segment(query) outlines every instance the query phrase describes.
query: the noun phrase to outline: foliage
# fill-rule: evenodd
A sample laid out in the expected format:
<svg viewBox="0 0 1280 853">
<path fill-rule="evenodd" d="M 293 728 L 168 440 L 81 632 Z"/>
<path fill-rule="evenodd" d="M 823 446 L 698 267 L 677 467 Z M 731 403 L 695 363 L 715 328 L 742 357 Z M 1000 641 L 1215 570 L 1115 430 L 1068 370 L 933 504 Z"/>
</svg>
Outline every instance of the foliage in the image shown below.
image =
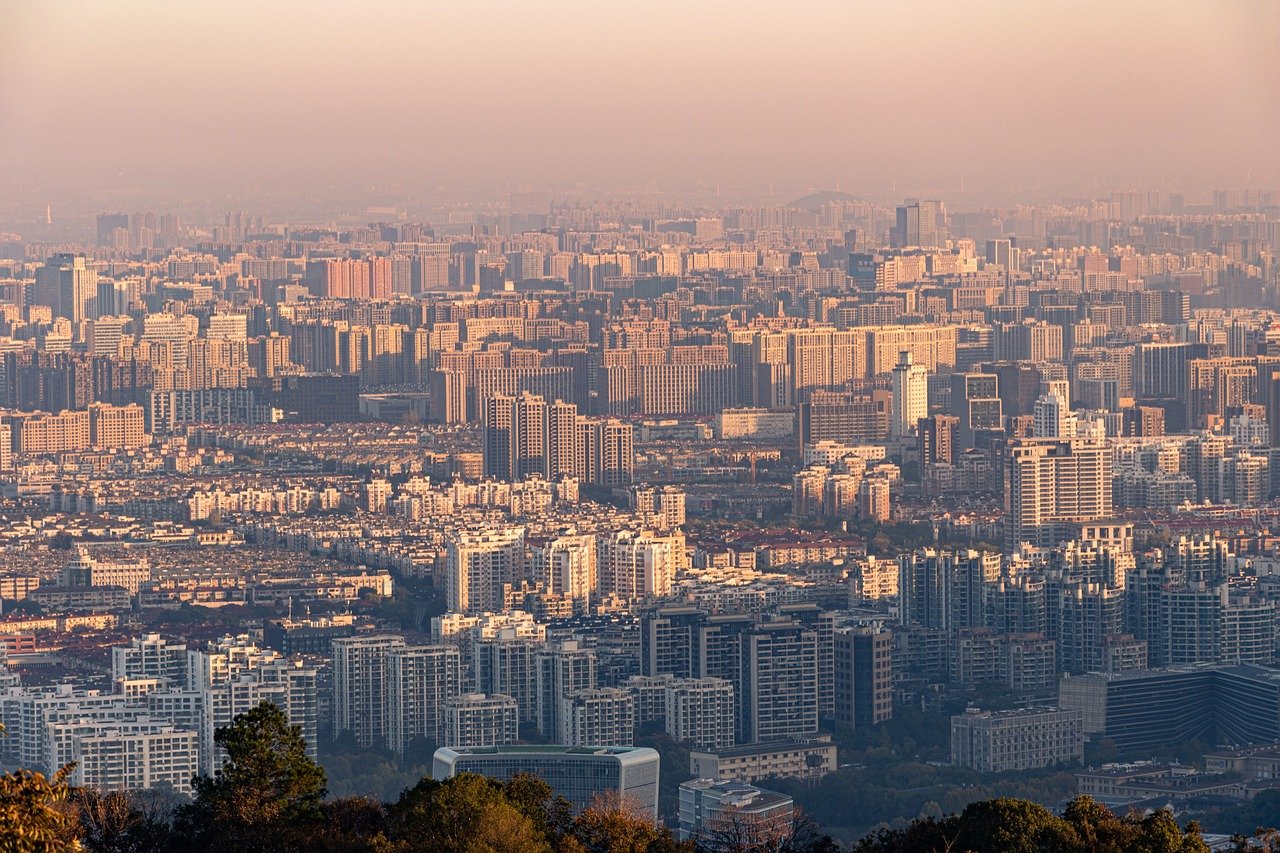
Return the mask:
<svg viewBox="0 0 1280 853">
<path fill-rule="evenodd" d="M 324 771 L 308 756 L 300 727 L 290 725 L 282 710 L 266 701 L 246 713 L 236 717 L 231 726 L 216 731 L 215 742 L 227 751 L 227 761 L 217 777 L 196 779 L 196 799 L 183 813 L 191 837 L 208 849 L 232 844 L 234 849 L 247 851 L 293 849 L 298 846 L 298 839 L 322 820 L 321 804 L 326 792 Z"/>
<path fill-rule="evenodd" d="M 64 806 L 71 789 L 66 780 L 73 768 L 64 767 L 49 778 L 40 773 L 22 770 L 0 775 L 0 853 L 40 853 L 76 849 L 79 831 L 73 810 Z"/>
<path fill-rule="evenodd" d="M 983 851 L 987 853 L 1185 853 L 1209 853 L 1196 823 L 1182 829 L 1168 811 L 1162 810 L 1146 815 L 1119 817 L 1086 796 L 1074 799 L 1060 818 L 1038 804 L 1010 798 L 998 798 L 970 804 L 961 814 L 940 818 L 921 818 L 898 830 L 884 829 L 861 840 L 854 848 L 856 853 L 922 853 L 950 851 Z"/>
</svg>

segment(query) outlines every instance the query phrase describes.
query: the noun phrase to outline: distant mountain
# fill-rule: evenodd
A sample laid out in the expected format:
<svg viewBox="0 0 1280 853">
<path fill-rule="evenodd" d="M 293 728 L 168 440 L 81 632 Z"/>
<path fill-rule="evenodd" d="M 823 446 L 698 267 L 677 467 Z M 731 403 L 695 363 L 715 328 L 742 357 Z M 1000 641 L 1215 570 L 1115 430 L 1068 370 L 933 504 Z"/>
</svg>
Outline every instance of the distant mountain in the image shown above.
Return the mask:
<svg viewBox="0 0 1280 853">
<path fill-rule="evenodd" d="M 847 193 L 838 191 L 819 191 L 795 200 L 785 206 L 792 208 L 798 208 L 813 211 L 817 210 L 827 203 L 838 201 L 859 201 L 857 197 Z"/>
</svg>

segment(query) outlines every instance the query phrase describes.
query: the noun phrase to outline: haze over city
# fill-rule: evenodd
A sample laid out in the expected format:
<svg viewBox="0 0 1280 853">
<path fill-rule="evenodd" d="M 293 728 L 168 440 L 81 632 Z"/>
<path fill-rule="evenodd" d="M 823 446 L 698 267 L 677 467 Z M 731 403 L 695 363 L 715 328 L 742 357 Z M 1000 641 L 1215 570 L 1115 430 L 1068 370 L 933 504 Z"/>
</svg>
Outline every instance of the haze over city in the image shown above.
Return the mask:
<svg viewBox="0 0 1280 853">
<path fill-rule="evenodd" d="M 552 3 L 38 3 L 6 2 L 0 10 L 5 49 L 0 57 L 0 180 L 3 196 L 64 206 L 86 191 L 110 201 L 275 194 L 355 209 L 362 203 L 443 196 L 491 200 L 521 187 L 599 195 L 646 192 L 679 198 L 782 202 L 819 188 L 875 197 L 906 193 L 1007 202 L 1018 196 L 1083 195 L 1112 188 L 1206 190 L 1221 186 L 1261 186 L 1280 177 L 1280 97 L 1280 11 L 1270 2 L 884 3 L 649 2 L 630 4 L 567 1 Z"/>
</svg>

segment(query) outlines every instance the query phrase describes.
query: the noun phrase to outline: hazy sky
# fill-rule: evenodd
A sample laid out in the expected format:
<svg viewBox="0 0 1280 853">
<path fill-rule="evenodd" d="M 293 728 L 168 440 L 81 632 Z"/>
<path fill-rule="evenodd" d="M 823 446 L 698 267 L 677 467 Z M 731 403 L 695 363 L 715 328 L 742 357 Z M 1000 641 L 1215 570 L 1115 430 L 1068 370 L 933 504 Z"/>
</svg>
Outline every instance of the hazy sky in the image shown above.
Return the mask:
<svg viewBox="0 0 1280 853">
<path fill-rule="evenodd" d="M 959 187 L 986 193 L 1040 186 L 1067 191 L 1136 187 L 1278 186 L 1280 177 L 1280 4 L 1271 1 L 1135 2 L 706 2 L 695 0 L 456 2 L 114 2 L 0 1 L 0 188 L 64 195 L 83 185 L 178 193 L 263 186 L 573 186 L 665 187 L 697 184 L 841 188 L 853 192 Z"/>
</svg>

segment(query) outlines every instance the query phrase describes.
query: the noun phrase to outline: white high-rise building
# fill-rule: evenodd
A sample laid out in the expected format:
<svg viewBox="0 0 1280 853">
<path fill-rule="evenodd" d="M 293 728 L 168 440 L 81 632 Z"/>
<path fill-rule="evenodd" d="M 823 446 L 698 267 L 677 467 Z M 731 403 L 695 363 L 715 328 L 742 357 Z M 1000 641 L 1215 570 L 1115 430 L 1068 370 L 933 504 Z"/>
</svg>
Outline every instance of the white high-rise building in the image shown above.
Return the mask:
<svg viewBox="0 0 1280 853">
<path fill-rule="evenodd" d="M 146 678 L 164 679 L 167 686 L 178 688 L 186 686 L 188 667 L 188 650 L 185 643 L 175 643 L 156 634 L 149 634 L 133 638 L 129 646 L 112 646 L 112 681 Z"/>
<path fill-rule="evenodd" d="M 1069 383 L 1062 380 L 1053 380 L 1046 383 L 1046 390 L 1035 402 L 1033 408 L 1033 438 L 1072 438 L 1077 434 L 1076 417 L 1070 406 Z"/>
<path fill-rule="evenodd" d="M 466 693 L 446 701 L 444 708 L 444 732 L 441 739 L 443 745 L 453 749 L 502 746 L 514 743 L 518 740 L 518 721 L 519 715 L 516 701 L 513 697 L 499 694 Z"/>
<path fill-rule="evenodd" d="M 915 434 L 919 420 L 928 416 L 928 381 L 929 371 L 923 366 L 914 364 L 912 351 L 902 351 L 899 356 L 898 364 L 893 368 L 890 422 L 890 438 L 902 439 Z"/>
<path fill-rule="evenodd" d="M 547 737 L 556 737 L 561 731 L 561 722 L 567 712 L 566 707 L 567 697 L 580 691 L 591 690 L 596 687 L 596 655 L 593 649 L 582 648 L 576 641 L 566 640 L 554 646 L 539 651 L 536 656 L 537 714 L 536 722 L 541 733 Z"/>
<path fill-rule="evenodd" d="M 685 567 L 685 541 L 683 533 L 678 529 L 662 535 L 649 531 L 640 532 L 625 530 L 599 534 L 597 538 L 598 572 L 598 588 L 602 595 L 616 595 L 629 600 L 669 594 L 678 570 Z"/>
<path fill-rule="evenodd" d="M 386 742 L 388 733 L 388 716 L 386 704 L 389 658 L 394 651 L 406 647 L 403 637 L 391 635 L 375 635 L 335 638 L 332 645 L 333 667 L 333 718 L 335 735 L 348 731 L 352 732 L 362 747 L 369 748 Z"/>
<path fill-rule="evenodd" d="M 459 650 L 454 645 L 438 644 L 392 649 L 387 656 L 387 744 L 389 748 L 403 755 L 415 738 L 423 738 L 442 744 L 445 704 L 460 693 L 461 673 Z"/>
<path fill-rule="evenodd" d="M 732 683 L 724 679 L 710 677 L 679 679 L 665 687 L 665 724 L 667 733 L 678 742 L 687 743 L 700 750 L 719 750 L 735 745 L 735 697 Z"/>
<path fill-rule="evenodd" d="M 597 586 L 597 559 L 596 538 L 591 535 L 562 535 L 532 548 L 532 576 L 545 584 L 550 592 L 566 596 L 573 601 L 576 609 L 584 611 L 588 608 Z"/>
<path fill-rule="evenodd" d="M 557 743 L 574 746 L 629 746 L 633 743 L 635 726 L 635 704 L 632 692 L 619 688 L 599 688 L 576 692 L 565 698 L 558 723 Z"/>
<path fill-rule="evenodd" d="M 147 789 L 166 784 L 179 793 L 190 794 L 192 780 L 199 772 L 198 732 L 174 726 L 168 721 L 143 717 L 132 720 L 109 721 L 86 719 L 51 724 L 50 738 L 55 748 L 52 760 L 62 766 L 74 763 L 70 784 L 102 791 L 121 791 Z"/>
<path fill-rule="evenodd" d="M 1005 475 L 1005 506 L 1004 511 L 1005 545 L 1012 550 L 1025 541 L 1041 547 L 1051 546 L 1067 536 L 1066 525 L 1108 518 L 1113 511 L 1112 466 L 1111 449 L 1104 440 L 1089 438 L 1033 438 L 1013 440 L 1008 447 Z"/>
<path fill-rule="evenodd" d="M 503 585 L 513 583 L 522 572 L 525 555 L 525 530 L 521 526 L 480 531 L 461 531 L 451 536 L 446 545 L 445 597 L 450 611 L 468 614 L 502 611 L 505 607 Z"/>
</svg>

